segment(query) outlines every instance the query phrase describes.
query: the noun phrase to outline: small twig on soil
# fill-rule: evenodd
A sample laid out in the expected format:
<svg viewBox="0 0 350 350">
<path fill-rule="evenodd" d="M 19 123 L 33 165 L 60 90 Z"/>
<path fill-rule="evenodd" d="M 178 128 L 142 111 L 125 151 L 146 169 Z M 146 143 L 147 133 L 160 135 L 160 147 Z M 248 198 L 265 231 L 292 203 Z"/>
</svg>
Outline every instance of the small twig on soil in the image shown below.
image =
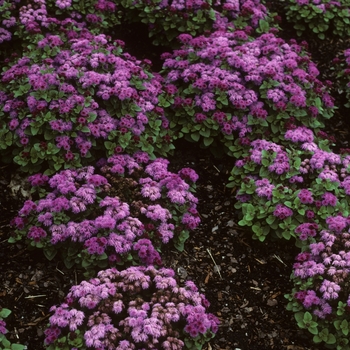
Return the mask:
<svg viewBox="0 0 350 350">
<path fill-rule="evenodd" d="M 209 249 L 208 248 L 206 249 L 213 262 L 220 277 L 220 279 L 223 279 L 221 275 L 219 266 L 217 265 Z"/>
<path fill-rule="evenodd" d="M 60 270 L 56 267 L 56 270 L 62 274 L 63 276 L 64 274 L 64 272 Z"/>
<path fill-rule="evenodd" d="M 220 171 L 214 164 L 213 166 L 217 171 L 218 172 L 220 173 Z"/>
<path fill-rule="evenodd" d="M 25 299 L 38 298 L 42 297 L 46 297 L 46 295 L 34 295 L 32 296 L 26 296 Z"/>
<path fill-rule="evenodd" d="M 281 258 L 275 254 L 273 256 L 280 262 L 287 267 L 287 265 L 283 262 Z"/>
</svg>

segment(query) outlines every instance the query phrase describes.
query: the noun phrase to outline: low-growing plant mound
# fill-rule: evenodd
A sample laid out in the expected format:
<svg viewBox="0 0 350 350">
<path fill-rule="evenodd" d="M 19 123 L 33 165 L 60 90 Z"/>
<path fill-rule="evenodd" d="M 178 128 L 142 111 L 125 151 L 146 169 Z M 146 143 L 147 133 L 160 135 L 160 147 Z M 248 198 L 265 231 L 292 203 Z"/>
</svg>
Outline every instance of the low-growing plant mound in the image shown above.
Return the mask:
<svg viewBox="0 0 350 350">
<path fill-rule="evenodd" d="M 284 134 L 286 130 L 286 123 L 292 115 L 295 125 L 313 128 L 316 132 L 324 125 L 324 121 L 333 115 L 333 99 L 330 95 L 328 87 L 317 79 L 319 72 L 304 47 L 293 41 L 289 43 L 271 33 L 261 35 L 255 38 L 249 36 L 247 30 L 237 30 L 232 32 L 216 31 L 208 37 L 203 36 L 195 37 L 185 34 L 178 36 L 184 46 L 172 53 L 162 54 L 165 60 L 162 73 L 165 77 L 165 93 L 160 99 L 160 105 L 166 108 L 167 115 L 171 122 L 170 128 L 178 132 L 178 137 L 184 136 L 188 141 L 201 142 L 203 147 L 209 147 L 219 155 L 225 147 L 227 154 L 241 157 L 243 148 L 249 148 L 249 143 L 261 137 L 274 142 L 285 144 Z"/>
<path fill-rule="evenodd" d="M 299 327 L 307 330 L 314 335 L 313 339 L 314 343 L 324 343 L 327 347 L 346 350 L 350 348 L 349 344 L 350 302 L 349 276 L 350 270 L 350 251 L 349 216 L 339 215 L 327 217 L 327 224 L 316 231 L 314 239 L 309 239 L 309 246 L 296 257 L 296 262 L 293 267 L 292 280 L 295 286 L 291 294 L 287 296 L 289 300 L 288 309 L 294 311 Z"/>
<path fill-rule="evenodd" d="M 25 2 L 18 0 L 0 0 L 0 18 L 2 27 L 0 27 L 0 44 L 16 38 L 17 44 L 21 44 L 25 47 L 29 44 L 34 44 L 42 37 L 53 32 L 58 33 L 62 28 L 61 26 L 69 22 L 73 24 L 78 28 L 85 27 L 96 34 L 100 34 L 104 30 L 112 28 L 119 24 L 122 14 L 118 9 L 114 1 L 104 0 L 91 0 L 83 1 L 61 0 L 33 0 Z M 7 48 L 9 51 L 9 46 L 2 45 L 2 48 Z"/>
<path fill-rule="evenodd" d="M 311 32 L 320 39 L 324 39 L 331 36 L 336 37 L 339 39 L 350 34 L 350 17 L 349 6 L 350 4 L 348 0 L 341 0 L 337 1 L 329 0 L 288 0 L 285 8 L 286 12 L 286 16 L 289 23 L 293 24 L 298 36 Z"/>
<path fill-rule="evenodd" d="M 82 267 L 87 271 L 86 275 L 91 275 L 96 268 L 104 268 L 109 265 L 152 264 L 163 264 L 159 252 L 162 246 L 172 241 L 177 249 L 182 250 L 191 230 L 195 229 L 200 221 L 196 206 L 197 200 L 191 192 L 198 177 L 194 171 L 186 167 L 175 174 L 167 170 L 168 161 L 164 159 L 149 160 L 146 153 L 140 152 L 133 157 L 126 155 L 112 156 L 102 168 L 104 176 L 97 174 L 92 166 L 73 170 L 64 170 L 51 177 L 39 174 L 29 177 L 29 182 L 34 189 L 33 195 L 42 197 L 35 201 L 27 200 L 17 216 L 12 220 L 17 229 L 9 241 L 14 242 L 24 239 L 29 246 L 43 249 L 45 256 L 51 260 L 58 252 L 67 267 Z"/>
<path fill-rule="evenodd" d="M 13 161 L 21 166 L 21 170 L 31 173 L 48 169 L 47 173 L 66 168 L 78 167 L 89 164 L 102 156 L 109 156 L 121 148 L 129 154 L 141 149 L 154 157 L 155 153 L 166 155 L 173 147 L 167 119 L 162 108 L 158 106 L 158 98 L 162 91 L 161 78 L 150 73 L 146 63 L 137 60 L 122 50 L 123 42 L 113 40 L 102 34 L 96 35 L 84 30 L 79 33 L 71 30 L 63 35 L 49 35 L 31 47 L 27 54 L 11 63 L 1 75 L 0 88 L 0 148 L 4 160 Z"/>
<path fill-rule="evenodd" d="M 218 319 L 213 315 L 206 312 L 209 303 L 192 282 L 188 281 L 184 287 L 179 286 L 175 278 L 173 270 L 164 268 L 157 270 L 152 266 L 147 267 L 133 267 L 119 271 L 115 268 L 99 272 L 97 277 L 72 287 L 66 298 L 65 303 L 51 308 L 54 313 L 50 318 L 50 327 L 45 331 L 47 348 L 49 350 L 64 346 L 74 347 L 74 349 L 115 349 L 119 350 L 140 349 L 162 349 L 166 350 L 195 349 L 201 349 L 204 344 L 213 337 L 218 328 Z"/>
<path fill-rule="evenodd" d="M 284 147 L 278 144 L 264 140 L 256 140 L 251 143 L 251 148 L 242 159 L 237 160 L 231 174 L 229 187 L 238 187 L 236 208 L 242 210 L 243 217 L 239 224 L 252 226 L 254 237 L 263 241 L 268 233 L 271 232 L 287 239 L 297 236 L 301 241 L 305 240 L 309 236 L 305 232 L 315 232 L 314 228 L 324 225 L 327 217 L 341 211 L 345 216 L 349 211 L 348 197 L 350 193 L 349 182 L 349 156 L 346 149 L 342 155 L 332 152 L 328 147 L 329 140 L 321 140 L 326 134 L 321 132 L 317 138 L 311 130 L 303 127 L 297 127 L 290 122 L 290 128 L 284 135 L 290 144 Z"/>
<path fill-rule="evenodd" d="M 147 2 L 139 0 L 134 1 L 120 0 L 119 3 L 126 11 L 126 19 L 130 22 L 141 22 L 147 24 L 149 28 L 149 35 L 153 39 L 153 43 L 157 45 L 161 44 L 167 46 L 174 45 L 174 39 L 182 33 L 187 33 L 195 36 L 218 29 L 225 30 L 228 28 L 241 28 L 248 25 L 261 32 L 267 31 L 273 22 L 272 18 L 264 4 L 259 0 L 240 0 L 236 1 L 228 0 L 219 1 L 203 0 L 152 0 Z"/>
</svg>

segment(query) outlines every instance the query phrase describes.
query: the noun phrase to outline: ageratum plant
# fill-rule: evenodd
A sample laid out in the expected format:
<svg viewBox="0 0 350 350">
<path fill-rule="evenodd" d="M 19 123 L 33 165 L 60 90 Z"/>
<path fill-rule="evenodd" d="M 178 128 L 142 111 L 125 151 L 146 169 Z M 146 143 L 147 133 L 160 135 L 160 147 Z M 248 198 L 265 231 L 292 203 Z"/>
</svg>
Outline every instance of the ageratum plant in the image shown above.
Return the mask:
<svg viewBox="0 0 350 350">
<path fill-rule="evenodd" d="M 114 349 L 119 350 L 142 349 L 162 349 L 166 350 L 199 349 L 214 336 L 218 329 L 219 320 L 212 314 L 206 313 L 209 303 L 203 294 L 199 293 L 197 288 L 193 282 L 187 281 L 184 287 L 177 284 L 174 270 L 163 268 L 157 270 L 153 266 L 145 267 L 138 266 L 119 271 L 114 268 L 99 272 L 97 277 L 72 287 L 63 304 L 50 308 L 54 313 L 50 318 L 50 326 L 45 332 L 45 339 L 46 349 L 51 350 L 60 348 L 89 349 Z"/>
<path fill-rule="evenodd" d="M 27 178 L 34 189 L 33 195 L 40 195 L 41 199 L 27 201 L 12 222 L 16 229 L 9 242 L 24 240 L 29 247 L 42 249 L 46 257 L 51 260 L 58 253 L 68 268 L 74 266 L 83 268 L 89 276 L 98 268 L 104 268 L 109 265 L 154 264 L 161 265 L 162 261 L 159 252 L 164 245 L 172 241 L 178 250 L 184 250 L 184 243 L 189 236 L 189 232 L 197 227 L 200 221 L 196 208 L 197 200 L 191 192 L 198 177 L 194 171 L 188 168 L 181 169 L 177 174 L 167 171 L 168 161 L 164 159 L 149 161 L 147 153 L 139 152 L 132 157 L 127 155 L 119 155 L 109 158 L 107 164 L 103 166 L 103 175 L 98 174 L 92 166 L 82 168 L 75 170 L 64 170 L 51 177 L 39 174 Z"/>
<path fill-rule="evenodd" d="M 118 10 L 114 2 L 107 0 L 88 0 L 81 2 L 70 0 L 35 0 L 25 3 L 18 0 L 2 0 L 0 3 L 0 16 L 2 27 L 0 30 L 0 43 L 12 39 L 10 38 L 21 39 L 22 44 L 27 44 L 36 42 L 38 38 L 51 32 L 60 32 L 60 25 L 64 24 L 69 17 L 77 26 L 86 27 L 96 34 L 100 34 L 101 30 L 110 28 L 119 24 L 121 14 Z"/>
<path fill-rule="evenodd" d="M 179 138 L 184 137 L 191 142 L 200 142 L 202 147 L 207 147 L 219 154 L 224 146 L 228 154 L 238 158 L 243 154 L 242 150 L 256 139 L 263 138 L 277 143 L 284 142 L 285 124 L 292 115 L 295 119 L 294 125 L 312 127 L 316 132 L 324 125 L 324 121 L 332 116 L 334 111 L 333 100 L 329 93 L 328 87 L 317 79 L 319 72 L 304 47 L 297 45 L 295 41 L 288 43 L 271 33 L 261 35 L 254 39 L 247 34 L 247 30 L 236 30 L 232 32 L 217 31 L 208 36 L 191 37 L 188 33 L 178 36 L 182 44 L 181 49 L 163 55 L 163 74 L 165 78 L 164 93 L 159 100 L 161 106 L 165 108 L 170 121 L 170 127 L 177 132 Z"/>
<path fill-rule="evenodd" d="M 26 347 L 24 345 L 12 343 L 6 338 L 6 333 L 7 335 L 8 331 L 6 328 L 6 322 L 3 320 L 6 318 L 11 314 L 11 310 L 4 308 L 0 308 L 0 348 L 6 350 L 24 350 Z"/>
<path fill-rule="evenodd" d="M 229 186 L 237 189 L 237 202 L 234 207 L 242 210 L 242 218 L 239 224 L 243 226 L 251 226 L 254 233 L 254 238 L 263 241 L 270 232 L 286 239 L 297 236 L 299 245 L 309 237 L 315 235 L 316 229 L 325 225 L 328 216 L 341 212 L 344 216 L 349 214 L 349 163 L 350 159 L 348 153 L 340 155 L 330 151 L 327 145 L 328 140 L 318 141 L 319 137 L 326 137 L 325 133 L 320 133 L 318 139 L 310 129 L 289 124 L 290 129 L 285 132 L 285 140 L 290 143 L 290 147 L 283 147 L 278 144 L 265 140 L 256 140 L 251 143 L 251 150 L 244 158 L 237 160 L 231 174 Z"/>
<path fill-rule="evenodd" d="M 168 46 L 173 43 L 174 39 L 182 33 L 187 33 L 193 36 L 199 35 L 206 32 L 210 32 L 214 29 L 241 28 L 248 25 L 261 31 L 267 31 L 273 21 L 264 4 L 258 0 L 242 0 L 238 1 L 226 0 L 221 1 L 203 0 L 152 0 L 147 2 L 139 0 L 134 1 L 122 0 L 118 2 L 125 10 L 126 19 L 130 22 L 141 22 L 147 24 L 149 29 L 149 36 L 153 38 L 153 42 L 156 46 L 160 44 Z"/>
<path fill-rule="evenodd" d="M 346 350 L 350 349 L 349 341 L 350 321 L 350 289 L 349 283 L 350 261 L 350 250 L 349 217 L 340 214 L 327 217 L 327 225 L 316 230 L 315 241 L 296 257 L 296 261 L 293 267 L 292 279 L 294 286 L 292 293 L 286 296 L 290 301 L 287 308 L 295 313 L 295 318 L 300 328 L 307 329 L 312 335 L 315 343 L 324 345 L 329 348 Z"/>
<path fill-rule="evenodd" d="M 350 4 L 348 0 L 341 0 L 337 1 L 331 0 L 288 0 L 285 7 L 287 20 L 294 25 L 299 37 L 308 32 L 315 33 L 320 40 L 333 35 L 340 38 L 350 34 L 350 17 L 349 6 Z"/>
<path fill-rule="evenodd" d="M 150 73 L 147 64 L 136 59 L 122 50 L 123 42 L 113 41 L 103 34 L 95 35 L 83 29 L 80 33 L 70 30 L 63 35 L 48 35 L 36 45 L 31 45 L 26 55 L 10 63 L 1 75 L 0 88 L 0 148 L 4 160 L 13 161 L 20 166 L 21 170 L 32 173 L 43 169 L 48 174 L 63 168 L 71 168 L 89 164 L 97 158 L 111 155 L 121 149 L 131 154 L 137 150 L 145 151 L 154 158 L 156 153 L 166 156 L 174 147 L 171 142 L 172 135 L 163 108 L 158 106 L 158 98 L 162 91 L 161 78 Z"/>
<path fill-rule="evenodd" d="M 333 62 L 334 64 L 332 68 L 336 74 L 335 75 L 337 82 L 338 92 L 341 94 L 345 94 L 345 107 L 349 108 L 350 106 L 349 99 L 350 101 L 350 77 L 349 79 L 350 71 L 350 49 L 346 49 L 340 57 L 334 58 Z"/>
</svg>

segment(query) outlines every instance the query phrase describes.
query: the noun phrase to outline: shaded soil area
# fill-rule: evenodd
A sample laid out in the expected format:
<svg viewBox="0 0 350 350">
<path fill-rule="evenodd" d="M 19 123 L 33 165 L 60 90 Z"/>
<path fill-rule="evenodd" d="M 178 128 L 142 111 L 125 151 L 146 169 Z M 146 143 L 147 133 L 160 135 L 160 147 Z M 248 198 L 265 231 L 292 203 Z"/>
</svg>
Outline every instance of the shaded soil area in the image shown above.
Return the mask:
<svg viewBox="0 0 350 350">
<path fill-rule="evenodd" d="M 192 234 L 182 254 L 168 247 L 163 254 L 165 265 L 175 269 L 181 281 L 192 279 L 211 302 L 210 310 L 220 318 L 221 324 L 218 334 L 208 345 L 207 349 L 305 349 L 314 349 L 309 335 L 298 329 L 293 314 L 285 310 L 286 301 L 284 294 L 289 293 L 292 287 L 289 278 L 294 257 L 298 251 L 292 242 L 282 241 L 270 241 L 262 243 L 251 239 L 251 232 L 244 230 L 237 225 L 238 218 L 234 208 L 233 196 L 230 189 L 224 187 L 234 160 L 229 158 L 215 159 L 207 152 L 185 144 L 179 146 L 171 162 L 171 170 L 176 171 L 183 167 L 192 167 L 199 175 L 196 195 L 200 200 L 198 209 L 202 220 L 200 227 Z M 9 187 L 13 170 L 7 166 L 2 166 L 0 176 L 0 190 L 2 194 L 0 205 L 1 218 L 0 223 L 0 269 L 1 273 L 0 296 L 0 306 L 9 308 L 13 311 L 7 322 L 9 331 L 8 338 L 26 345 L 29 350 L 43 350 L 43 334 L 50 316 L 49 307 L 62 302 L 70 287 L 80 281 L 81 275 L 79 271 L 66 269 L 60 261 L 47 261 L 40 251 L 31 251 L 20 244 L 9 245 L 6 240 L 11 231 L 9 222 L 21 204 L 21 195 L 13 196 Z"/>
</svg>

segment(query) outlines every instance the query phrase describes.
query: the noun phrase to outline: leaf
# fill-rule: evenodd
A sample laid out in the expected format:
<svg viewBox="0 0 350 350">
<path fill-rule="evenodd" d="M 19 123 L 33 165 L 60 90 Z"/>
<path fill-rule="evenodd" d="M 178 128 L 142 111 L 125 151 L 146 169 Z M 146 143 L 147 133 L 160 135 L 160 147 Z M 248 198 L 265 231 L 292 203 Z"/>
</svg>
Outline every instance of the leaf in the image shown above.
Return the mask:
<svg viewBox="0 0 350 350">
<path fill-rule="evenodd" d="M 206 128 L 205 129 L 201 129 L 199 132 L 201 136 L 208 138 L 210 137 L 210 130 Z"/>
<path fill-rule="evenodd" d="M 189 237 L 189 231 L 187 230 L 182 230 L 178 238 L 174 240 L 174 245 L 177 250 L 181 252 L 184 250 L 184 244 Z"/>
<path fill-rule="evenodd" d="M 206 138 L 204 138 L 203 141 L 204 145 L 207 147 L 211 145 L 213 143 L 214 139 L 210 137 Z"/>
<path fill-rule="evenodd" d="M 198 142 L 200 138 L 200 134 L 197 132 L 195 132 L 191 134 L 191 139 L 194 141 Z"/>
<path fill-rule="evenodd" d="M 303 321 L 304 317 L 304 313 L 303 312 L 299 312 L 294 315 L 294 316 L 296 320 L 298 323 Z"/>
<path fill-rule="evenodd" d="M 252 227 L 253 232 L 256 233 L 257 236 L 259 236 L 263 234 L 262 229 L 260 225 L 261 224 L 254 224 Z"/>
<path fill-rule="evenodd" d="M 269 23 L 265 20 L 261 20 L 263 19 L 259 20 L 259 26 L 261 30 L 261 31 L 265 33 L 269 31 L 270 27 L 269 29 Z"/>
<path fill-rule="evenodd" d="M 287 240 L 289 240 L 291 237 L 291 235 L 289 231 L 283 231 L 282 236 Z"/>
<path fill-rule="evenodd" d="M 43 249 L 43 252 L 46 258 L 51 261 L 56 255 L 57 254 L 57 250 L 56 249 L 51 247 L 48 247 Z"/>
<path fill-rule="evenodd" d="M 275 216 L 271 215 L 267 217 L 266 220 L 267 224 L 271 225 L 272 224 L 275 222 L 276 218 Z"/>
<path fill-rule="evenodd" d="M 243 226 L 248 226 L 246 225 L 250 226 L 247 222 L 247 221 L 243 219 L 239 221 L 238 224 L 238 225 Z"/>
<path fill-rule="evenodd" d="M 4 319 L 5 318 L 6 318 L 11 314 L 11 310 L 7 309 L 8 308 L 4 308 L 2 309 L 1 309 L 0 313 L 0 317 Z"/>
</svg>

